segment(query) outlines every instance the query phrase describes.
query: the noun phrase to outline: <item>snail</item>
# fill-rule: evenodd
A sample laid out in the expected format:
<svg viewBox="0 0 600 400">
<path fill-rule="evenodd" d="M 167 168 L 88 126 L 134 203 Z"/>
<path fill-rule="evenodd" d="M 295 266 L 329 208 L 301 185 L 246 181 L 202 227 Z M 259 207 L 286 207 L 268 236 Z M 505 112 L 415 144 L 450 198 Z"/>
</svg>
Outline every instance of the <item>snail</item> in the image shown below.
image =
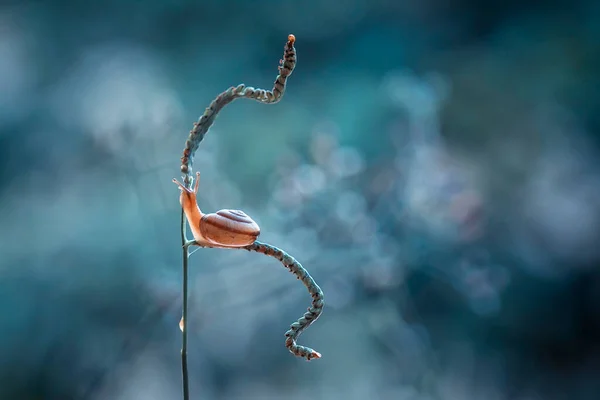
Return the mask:
<svg viewBox="0 0 600 400">
<path fill-rule="evenodd" d="M 191 190 L 175 179 L 172 181 L 181 188 L 180 202 L 187 219 L 196 244 L 203 247 L 236 248 L 244 247 L 253 244 L 260 234 L 260 228 L 256 222 L 242 211 L 225 209 L 215 212 L 217 213 L 203 214 L 197 203 L 197 196 L 200 174 L 197 172 L 195 187 Z"/>
</svg>

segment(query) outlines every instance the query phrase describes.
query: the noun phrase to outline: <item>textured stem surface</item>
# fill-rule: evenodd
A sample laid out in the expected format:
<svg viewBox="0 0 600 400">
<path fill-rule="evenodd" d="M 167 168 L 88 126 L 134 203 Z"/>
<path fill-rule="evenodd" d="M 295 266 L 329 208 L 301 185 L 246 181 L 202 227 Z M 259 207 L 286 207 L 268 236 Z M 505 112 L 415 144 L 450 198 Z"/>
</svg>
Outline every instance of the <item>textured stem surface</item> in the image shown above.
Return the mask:
<svg viewBox="0 0 600 400">
<path fill-rule="evenodd" d="M 236 87 L 231 87 L 224 92 L 218 95 L 211 103 L 189 133 L 181 159 L 181 171 L 184 175 L 184 184 L 189 187 L 193 179 L 192 174 L 193 156 L 203 138 L 213 123 L 217 115 L 226 105 L 239 98 L 249 98 L 265 104 L 273 104 L 278 102 L 284 94 L 287 79 L 292 73 L 296 64 L 296 51 L 294 47 L 295 38 L 294 35 L 289 35 L 284 50 L 284 58 L 280 61 L 279 74 L 276 78 L 272 90 L 268 90 L 250 87 L 241 84 Z"/>
<path fill-rule="evenodd" d="M 249 251 L 253 251 L 267 255 L 276 258 L 306 286 L 313 300 L 311 306 L 305 314 L 297 321 L 293 323 L 285 334 L 286 338 L 285 344 L 291 353 L 299 357 L 303 357 L 309 361 L 316 358 L 320 358 L 322 355 L 311 348 L 303 346 L 297 344 L 296 341 L 302 332 L 318 319 L 322 312 L 324 304 L 324 296 L 322 291 L 308 272 L 296 259 L 282 250 L 274 246 L 257 241 L 250 245 L 243 248 Z"/>
</svg>

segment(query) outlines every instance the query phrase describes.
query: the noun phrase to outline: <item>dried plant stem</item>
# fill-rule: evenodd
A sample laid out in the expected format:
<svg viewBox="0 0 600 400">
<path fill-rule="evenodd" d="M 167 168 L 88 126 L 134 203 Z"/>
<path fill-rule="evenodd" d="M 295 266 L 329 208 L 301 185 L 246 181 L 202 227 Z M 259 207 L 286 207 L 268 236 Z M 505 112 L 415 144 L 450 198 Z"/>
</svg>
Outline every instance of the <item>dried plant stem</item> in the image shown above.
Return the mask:
<svg viewBox="0 0 600 400">
<path fill-rule="evenodd" d="M 254 88 L 241 84 L 236 87 L 231 87 L 217 96 L 211 103 L 189 133 L 181 159 L 181 171 L 184 175 L 183 183 L 190 188 L 193 179 L 192 172 L 193 156 L 203 138 L 213 123 L 217 115 L 226 105 L 239 98 L 246 98 L 255 100 L 264 104 L 273 104 L 279 102 L 285 91 L 287 79 L 292 73 L 296 64 L 296 51 L 294 47 L 295 37 L 290 34 L 287 42 L 284 48 L 284 59 L 280 60 L 279 73 L 274 83 L 273 89 L 270 91 L 264 89 Z"/>
<path fill-rule="evenodd" d="M 296 356 L 305 358 L 307 361 L 320 358 L 322 355 L 311 348 L 298 345 L 296 341 L 299 335 L 315 321 L 318 319 L 322 312 L 324 304 L 324 296 L 322 291 L 308 272 L 296 259 L 282 250 L 274 246 L 257 241 L 252 244 L 243 248 L 249 251 L 253 251 L 267 255 L 277 259 L 307 287 L 308 291 L 313 298 L 311 306 L 303 316 L 291 325 L 289 330 L 285 334 L 286 339 L 285 344 L 289 351 Z"/>
<path fill-rule="evenodd" d="M 296 63 L 295 36 L 290 34 L 284 49 L 284 55 L 278 68 L 279 72 L 272 90 L 258 89 L 241 84 L 236 87 L 232 87 L 217 96 L 194 125 L 186 141 L 181 162 L 181 170 L 185 187 L 191 188 L 193 182 L 192 171 L 194 153 L 213 123 L 217 115 L 226 105 L 239 98 L 247 98 L 266 104 L 278 103 L 284 93 L 287 80 L 294 70 Z M 294 322 L 286 333 L 286 346 L 292 354 L 309 360 L 322 357 L 319 353 L 310 348 L 298 345 L 296 341 L 299 335 L 321 315 L 323 307 L 323 293 L 308 272 L 291 256 L 276 247 L 260 242 L 244 247 L 247 251 L 254 251 L 276 258 L 306 286 L 313 299 L 312 305 L 304 315 L 298 321 Z M 181 221 L 181 237 L 183 257 L 182 280 L 183 301 L 182 316 L 180 327 L 182 334 L 181 361 L 182 365 L 183 399 L 189 400 L 189 384 L 187 358 L 188 293 L 188 278 L 189 246 L 197 245 L 194 240 L 188 240 L 186 233 L 186 217 L 182 208 Z"/>
<path fill-rule="evenodd" d="M 188 300 L 188 272 L 189 250 L 188 242 L 186 234 L 186 217 L 182 208 L 181 217 L 181 236 L 183 256 L 182 281 L 183 302 L 182 311 L 182 317 L 180 325 L 182 333 L 181 362 L 182 372 L 183 400 L 189 400 L 189 384 L 187 358 L 187 329 L 186 325 L 187 320 Z"/>
</svg>

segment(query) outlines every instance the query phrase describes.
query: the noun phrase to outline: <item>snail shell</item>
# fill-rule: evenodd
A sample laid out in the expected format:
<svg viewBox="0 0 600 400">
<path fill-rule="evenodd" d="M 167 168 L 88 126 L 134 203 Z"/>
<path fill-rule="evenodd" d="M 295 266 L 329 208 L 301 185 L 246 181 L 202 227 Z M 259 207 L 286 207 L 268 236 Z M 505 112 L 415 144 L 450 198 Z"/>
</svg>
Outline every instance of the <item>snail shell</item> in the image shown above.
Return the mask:
<svg viewBox="0 0 600 400">
<path fill-rule="evenodd" d="M 220 210 L 215 213 L 207 214 L 202 217 L 200 223 L 200 231 L 202 235 L 209 243 L 223 247 L 242 247 L 254 243 L 260 234 L 260 228 L 257 223 L 241 210 Z"/>
</svg>

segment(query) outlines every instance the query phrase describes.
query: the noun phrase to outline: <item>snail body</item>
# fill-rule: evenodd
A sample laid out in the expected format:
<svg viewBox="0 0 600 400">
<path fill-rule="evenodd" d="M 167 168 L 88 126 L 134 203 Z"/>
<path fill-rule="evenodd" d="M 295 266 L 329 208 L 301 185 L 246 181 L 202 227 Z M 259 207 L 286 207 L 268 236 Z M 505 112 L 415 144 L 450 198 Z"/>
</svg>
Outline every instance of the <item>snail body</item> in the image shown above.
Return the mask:
<svg viewBox="0 0 600 400">
<path fill-rule="evenodd" d="M 242 211 L 225 209 L 209 214 L 203 214 L 197 203 L 197 194 L 199 182 L 199 174 L 198 172 L 194 190 L 191 190 L 175 179 L 172 180 L 181 188 L 180 202 L 189 224 L 195 241 L 199 246 L 227 248 L 235 248 L 244 247 L 254 243 L 260 234 L 260 228 L 254 220 Z"/>
</svg>

